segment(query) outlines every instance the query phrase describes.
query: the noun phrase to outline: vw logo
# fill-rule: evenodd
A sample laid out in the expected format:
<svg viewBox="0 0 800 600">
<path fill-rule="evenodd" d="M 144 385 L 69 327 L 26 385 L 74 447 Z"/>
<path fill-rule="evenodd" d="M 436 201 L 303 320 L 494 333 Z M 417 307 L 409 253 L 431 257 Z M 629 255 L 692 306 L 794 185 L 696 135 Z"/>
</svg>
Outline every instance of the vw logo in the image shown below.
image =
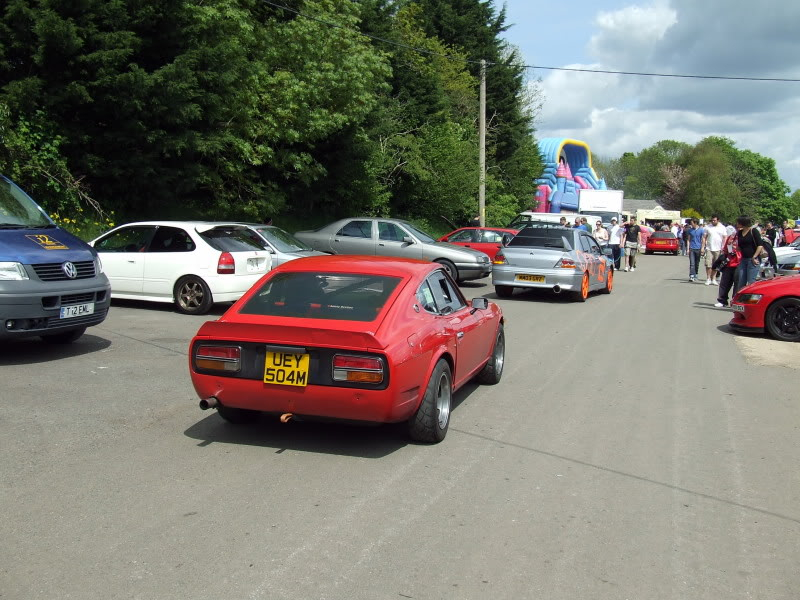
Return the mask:
<svg viewBox="0 0 800 600">
<path fill-rule="evenodd" d="M 62 269 L 66 276 L 70 279 L 76 279 L 77 275 L 77 270 L 75 266 L 72 262 L 67 261 L 62 264 Z"/>
</svg>

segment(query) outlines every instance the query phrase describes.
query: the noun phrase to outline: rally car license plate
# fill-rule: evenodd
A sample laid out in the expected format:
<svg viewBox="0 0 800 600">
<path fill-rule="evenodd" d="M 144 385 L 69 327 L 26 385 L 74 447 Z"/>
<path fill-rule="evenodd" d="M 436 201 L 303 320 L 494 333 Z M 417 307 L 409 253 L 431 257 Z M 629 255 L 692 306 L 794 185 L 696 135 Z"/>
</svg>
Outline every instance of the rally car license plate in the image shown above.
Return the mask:
<svg viewBox="0 0 800 600">
<path fill-rule="evenodd" d="M 60 310 L 60 318 L 65 319 L 87 315 L 94 313 L 94 303 L 85 303 L 85 304 L 62 306 Z"/>
<path fill-rule="evenodd" d="M 268 351 L 266 354 L 264 376 L 264 382 L 274 384 L 297 386 L 306 386 L 308 382 L 308 377 L 310 354 L 297 354 Z"/>
<path fill-rule="evenodd" d="M 745 312 L 745 307 L 742 305 L 736 304 L 732 304 L 731 307 L 734 312 L 741 312 L 741 313 Z"/>
<path fill-rule="evenodd" d="M 516 274 L 515 279 L 517 281 L 531 282 L 540 283 L 545 283 L 545 276 L 541 275 Z"/>
</svg>

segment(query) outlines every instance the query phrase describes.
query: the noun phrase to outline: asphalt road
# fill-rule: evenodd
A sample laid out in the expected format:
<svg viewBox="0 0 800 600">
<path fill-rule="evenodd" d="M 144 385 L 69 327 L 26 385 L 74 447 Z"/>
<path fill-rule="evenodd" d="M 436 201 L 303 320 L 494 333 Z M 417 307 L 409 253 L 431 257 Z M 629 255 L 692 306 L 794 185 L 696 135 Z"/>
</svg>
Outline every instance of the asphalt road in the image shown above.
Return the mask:
<svg viewBox="0 0 800 600">
<path fill-rule="evenodd" d="M 180 315 L 165 306 L 115 302 L 108 320 L 70 347 L 51 348 L 33 340 L 0 346 L 3 412 L 0 416 L 0 599 L 397 599 L 792 599 L 800 598 L 800 346 L 734 335 L 725 328 L 731 313 L 713 308 L 715 288 L 686 282 L 686 258 L 647 255 L 635 273 L 618 273 L 613 295 L 593 295 L 583 304 L 547 294 L 519 293 L 500 302 L 507 317 L 507 362 L 503 381 L 495 387 L 470 386 L 458 393 L 447 440 L 434 446 L 410 444 L 402 428 L 266 422 L 241 428 L 226 424 L 212 411 L 200 412 L 187 372 L 187 342 L 205 318 Z M 467 296 L 495 297 L 489 280 L 463 285 Z"/>
</svg>

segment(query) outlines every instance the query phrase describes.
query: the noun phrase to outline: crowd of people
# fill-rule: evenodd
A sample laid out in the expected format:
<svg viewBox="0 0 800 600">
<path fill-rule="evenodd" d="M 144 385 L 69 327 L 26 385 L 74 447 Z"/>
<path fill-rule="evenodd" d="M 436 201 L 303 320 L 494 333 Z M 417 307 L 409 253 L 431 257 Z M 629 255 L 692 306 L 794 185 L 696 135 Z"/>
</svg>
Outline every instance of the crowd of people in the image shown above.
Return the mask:
<svg viewBox="0 0 800 600">
<path fill-rule="evenodd" d="M 705 285 L 718 285 L 718 291 L 715 307 L 726 307 L 730 300 L 741 288 L 754 282 L 759 274 L 763 260 L 774 270 L 778 269 L 774 246 L 789 244 L 787 232 L 793 231 L 786 220 L 780 229 L 770 222 L 763 226 L 756 225 L 749 217 L 740 216 L 733 225 L 723 225 L 717 215 L 712 215 L 710 221 L 701 225 L 698 219 L 692 219 L 685 224 L 673 223 L 671 230 L 679 240 L 680 253 L 689 258 L 689 282 L 701 281 L 701 260 L 705 269 Z"/>
</svg>

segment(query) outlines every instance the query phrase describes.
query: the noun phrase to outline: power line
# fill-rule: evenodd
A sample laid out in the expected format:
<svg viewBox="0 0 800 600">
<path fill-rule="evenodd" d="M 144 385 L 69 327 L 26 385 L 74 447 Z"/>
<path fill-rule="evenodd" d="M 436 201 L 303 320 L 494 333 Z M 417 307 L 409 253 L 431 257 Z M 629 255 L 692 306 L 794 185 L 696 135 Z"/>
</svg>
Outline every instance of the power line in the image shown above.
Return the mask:
<svg viewBox="0 0 800 600">
<path fill-rule="evenodd" d="M 606 74 L 668 78 L 744 81 L 765 82 L 800 82 L 800 79 L 786 78 L 773 78 L 734 76 L 704 75 L 656 73 L 561 67 L 555 67 L 523 64 L 518 66 L 524 69 Z M 453 56 L 440 53 L 372 35 L 304 13 L 290 7 L 268 0 L 260 0 L 265 4 L 290 12 L 304 18 L 315 21 L 329 27 L 343 30 L 358 34 L 376 41 L 414 51 L 418 53 L 440 57 L 448 60 L 480 65 L 481 60 L 472 60 L 457 56 Z M 486 61 L 486 67 L 508 66 L 502 63 Z"/>
</svg>

